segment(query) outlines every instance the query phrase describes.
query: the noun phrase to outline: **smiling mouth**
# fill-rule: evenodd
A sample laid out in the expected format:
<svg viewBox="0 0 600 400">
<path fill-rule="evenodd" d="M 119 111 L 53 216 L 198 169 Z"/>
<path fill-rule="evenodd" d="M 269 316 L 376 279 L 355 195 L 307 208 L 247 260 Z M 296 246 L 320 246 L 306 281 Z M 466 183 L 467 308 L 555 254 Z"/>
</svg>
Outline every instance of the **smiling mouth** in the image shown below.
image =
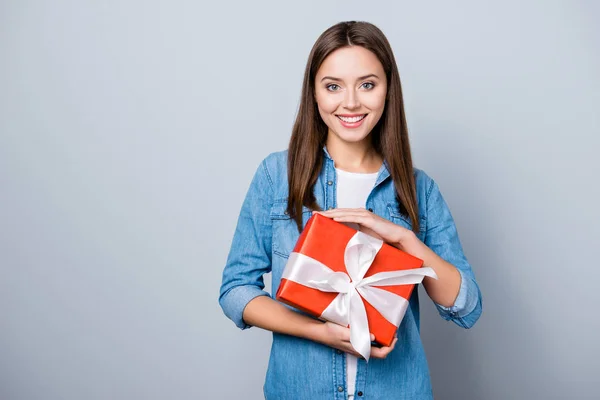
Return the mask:
<svg viewBox="0 0 600 400">
<path fill-rule="evenodd" d="M 336 115 L 337 118 L 344 122 L 349 123 L 355 123 L 360 121 L 364 119 L 368 114 L 364 114 L 360 116 L 350 117 L 343 117 L 339 115 Z"/>
</svg>

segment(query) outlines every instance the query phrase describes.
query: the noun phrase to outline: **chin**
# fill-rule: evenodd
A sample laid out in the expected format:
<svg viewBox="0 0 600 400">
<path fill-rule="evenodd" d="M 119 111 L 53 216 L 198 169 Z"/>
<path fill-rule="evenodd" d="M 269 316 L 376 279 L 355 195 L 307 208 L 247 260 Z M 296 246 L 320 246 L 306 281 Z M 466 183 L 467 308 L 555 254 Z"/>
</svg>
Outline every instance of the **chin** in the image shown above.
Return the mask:
<svg viewBox="0 0 600 400">
<path fill-rule="evenodd" d="M 333 131 L 334 135 L 335 135 L 340 139 L 345 142 L 352 143 L 359 143 L 365 140 L 369 135 L 370 134 L 363 134 L 362 131 L 359 135 L 358 133 L 353 135 L 353 134 L 344 133 L 340 134 L 339 132 Z"/>
</svg>

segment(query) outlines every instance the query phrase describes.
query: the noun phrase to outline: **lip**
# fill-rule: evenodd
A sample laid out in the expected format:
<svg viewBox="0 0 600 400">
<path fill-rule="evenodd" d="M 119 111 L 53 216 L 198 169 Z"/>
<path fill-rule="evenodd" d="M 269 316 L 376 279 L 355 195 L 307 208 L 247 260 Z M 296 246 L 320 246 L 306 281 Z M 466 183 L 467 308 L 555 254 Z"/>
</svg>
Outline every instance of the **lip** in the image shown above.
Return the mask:
<svg viewBox="0 0 600 400">
<path fill-rule="evenodd" d="M 342 126 L 348 128 L 356 128 L 362 125 L 368 115 L 368 113 L 364 113 L 362 114 L 337 114 L 336 117 Z M 364 114 L 364 118 L 356 122 L 352 123 L 346 122 L 340 119 L 339 116 L 346 117 L 352 117 L 363 116 Z"/>
</svg>

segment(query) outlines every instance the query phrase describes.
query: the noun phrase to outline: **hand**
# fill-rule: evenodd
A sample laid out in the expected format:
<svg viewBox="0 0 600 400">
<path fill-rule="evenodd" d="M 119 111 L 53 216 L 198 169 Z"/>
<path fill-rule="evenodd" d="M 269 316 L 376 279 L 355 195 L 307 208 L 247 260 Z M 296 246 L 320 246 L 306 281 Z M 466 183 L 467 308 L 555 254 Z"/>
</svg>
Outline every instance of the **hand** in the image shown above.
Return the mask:
<svg viewBox="0 0 600 400">
<path fill-rule="evenodd" d="M 414 232 L 379 216 L 374 213 L 362 208 L 340 208 L 324 211 L 313 211 L 313 214 L 318 213 L 339 222 L 346 222 L 357 223 L 360 227 L 360 231 L 380 239 L 387 243 L 423 260 L 431 251 L 425 244 L 421 242 Z"/>
<path fill-rule="evenodd" d="M 326 345 L 356 356 L 362 358 L 360 354 L 355 351 L 350 342 L 350 329 L 334 323 L 326 322 L 322 324 L 320 332 L 315 339 L 319 342 Z M 390 346 L 376 347 L 371 345 L 371 358 L 385 358 L 393 350 L 398 339 L 396 336 Z M 371 333 L 371 340 L 375 339 L 374 335 Z"/>
</svg>

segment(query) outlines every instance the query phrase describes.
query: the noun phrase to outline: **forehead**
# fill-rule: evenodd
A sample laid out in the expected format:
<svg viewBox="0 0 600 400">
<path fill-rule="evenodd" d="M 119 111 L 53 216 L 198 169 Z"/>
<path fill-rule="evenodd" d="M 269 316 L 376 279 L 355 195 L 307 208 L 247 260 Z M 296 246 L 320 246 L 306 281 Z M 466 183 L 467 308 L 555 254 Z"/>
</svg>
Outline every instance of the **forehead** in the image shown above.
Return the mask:
<svg viewBox="0 0 600 400">
<path fill-rule="evenodd" d="M 323 76 L 332 76 L 344 79 L 352 79 L 360 76 L 364 76 L 370 74 L 377 74 L 380 78 L 384 74 L 383 67 L 374 53 L 360 46 L 350 46 L 341 48 L 336 50 L 327 56 L 317 71 L 316 78 L 318 79 Z"/>
</svg>

